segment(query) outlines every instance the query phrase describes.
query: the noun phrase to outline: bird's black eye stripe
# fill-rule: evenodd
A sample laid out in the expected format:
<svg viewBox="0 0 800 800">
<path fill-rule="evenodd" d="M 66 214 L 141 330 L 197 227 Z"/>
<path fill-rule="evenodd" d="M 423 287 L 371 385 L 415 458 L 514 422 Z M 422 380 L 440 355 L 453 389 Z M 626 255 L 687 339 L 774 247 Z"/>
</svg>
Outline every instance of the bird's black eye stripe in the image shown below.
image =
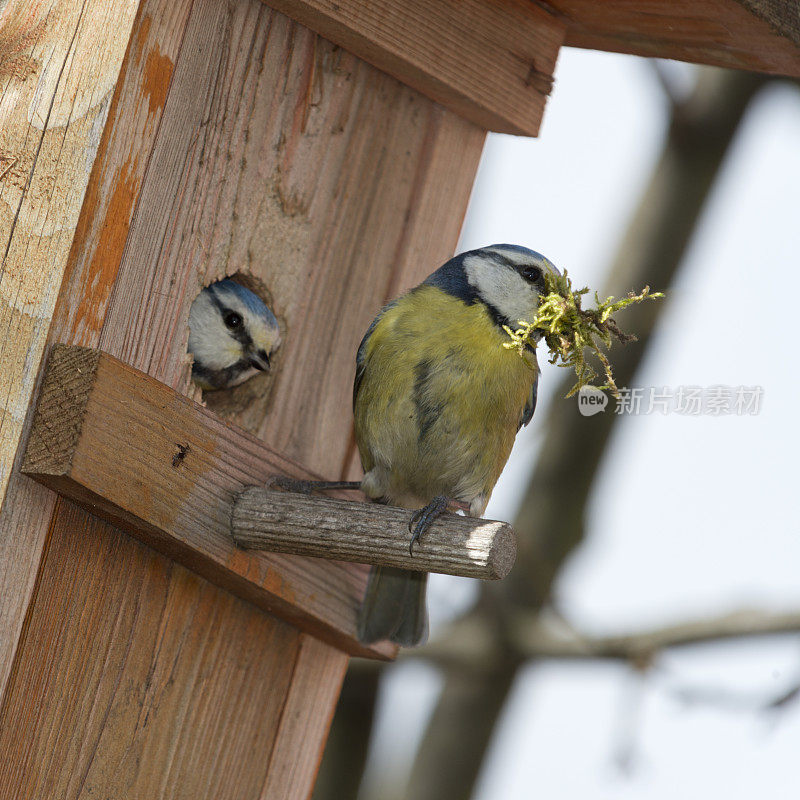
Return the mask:
<svg viewBox="0 0 800 800">
<path fill-rule="evenodd" d="M 223 316 L 223 320 L 226 326 L 231 330 L 235 330 L 241 327 L 243 321 L 241 315 L 233 311 L 227 310 Z"/>
<path fill-rule="evenodd" d="M 519 266 L 512 260 L 502 255 L 495 253 L 490 256 L 498 263 L 517 270 L 522 277 L 527 281 L 533 283 L 541 281 L 543 274 L 542 270 L 539 266 L 529 265 Z"/>
<path fill-rule="evenodd" d="M 230 309 L 225 307 L 217 296 L 213 286 L 208 288 L 209 297 L 220 313 L 226 326 L 233 332 L 237 332 L 241 330 L 243 325 L 243 319 L 240 314 Z"/>
<path fill-rule="evenodd" d="M 532 283 L 538 281 L 542 278 L 542 269 L 536 266 L 525 266 L 520 269 L 520 273 L 525 280 Z"/>
</svg>

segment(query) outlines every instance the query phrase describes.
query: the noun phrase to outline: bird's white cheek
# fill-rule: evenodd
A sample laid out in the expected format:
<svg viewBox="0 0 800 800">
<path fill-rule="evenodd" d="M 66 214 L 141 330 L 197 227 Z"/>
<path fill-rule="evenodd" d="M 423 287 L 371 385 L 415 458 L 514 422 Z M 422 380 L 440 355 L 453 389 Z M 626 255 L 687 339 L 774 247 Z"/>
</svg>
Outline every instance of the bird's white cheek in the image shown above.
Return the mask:
<svg viewBox="0 0 800 800">
<path fill-rule="evenodd" d="M 519 278 L 509 282 L 504 293 L 497 305 L 514 324 L 522 320 L 531 321 L 536 312 L 539 300 L 538 294 L 535 289 Z"/>
<path fill-rule="evenodd" d="M 197 349 L 194 353 L 195 361 L 210 369 L 224 369 L 231 366 L 241 359 L 243 354 L 240 344 L 232 340 L 227 335 L 223 338 L 218 336 L 212 340 L 204 339 L 199 342 Z"/>
</svg>

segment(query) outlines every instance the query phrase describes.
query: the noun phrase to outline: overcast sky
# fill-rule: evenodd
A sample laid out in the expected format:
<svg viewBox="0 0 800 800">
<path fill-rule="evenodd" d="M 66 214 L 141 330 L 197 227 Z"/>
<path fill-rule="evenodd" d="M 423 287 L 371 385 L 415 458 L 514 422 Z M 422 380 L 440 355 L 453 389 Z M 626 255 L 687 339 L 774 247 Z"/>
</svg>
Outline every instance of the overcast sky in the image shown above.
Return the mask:
<svg viewBox="0 0 800 800">
<path fill-rule="evenodd" d="M 679 276 L 638 384 L 644 386 L 762 386 L 759 415 L 711 417 L 652 414 L 626 417 L 619 426 L 590 506 L 588 541 L 565 568 L 555 593 L 559 608 L 585 632 L 619 631 L 742 608 L 800 609 L 800 525 L 797 520 L 797 453 L 800 380 L 793 358 L 797 314 L 790 309 L 800 290 L 800 91 L 776 85 L 760 95 L 744 123 Z M 680 689 L 714 687 L 756 707 L 800 678 L 800 639 L 786 637 L 693 648 L 666 656 L 658 673 L 642 683 L 619 665 L 553 663 L 529 668 L 519 679 L 482 777 L 476 800 L 550 798 L 665 800 L 703 798 L 794 800 L 800 795 L 800 704 L 777 717 L 762 712 L 686 704 L 677 698 Z M 581 283 L 599 287 L 660 149 L 667 113 L 648 62 L 631 57 L 563 49 L 555 86 L 538 140 L 490 135 L 460 243 L 460 250 L 511 241 L 537 249 Z M 370 780 L 374 787 L 391 758 L 400 771 L 441 685 L 433 670 L 411 663 L 396 668 L 384 688 Z M 552 397 L 558 369 L 544 364 L 537 415 L 521 436 L 487 511 L 488 518 L 512 519 L 535 458 L 549 402 L 574 402 Z M 435 575 L 430 593 L 433 631 L 475 591 L 469 581 Z M 614 763 L 632 732 L 633 770 L 626 776 Z M 753 295 L 759 287 L 771 293 L 774 303 L 756 305 Z"/>
</svg>

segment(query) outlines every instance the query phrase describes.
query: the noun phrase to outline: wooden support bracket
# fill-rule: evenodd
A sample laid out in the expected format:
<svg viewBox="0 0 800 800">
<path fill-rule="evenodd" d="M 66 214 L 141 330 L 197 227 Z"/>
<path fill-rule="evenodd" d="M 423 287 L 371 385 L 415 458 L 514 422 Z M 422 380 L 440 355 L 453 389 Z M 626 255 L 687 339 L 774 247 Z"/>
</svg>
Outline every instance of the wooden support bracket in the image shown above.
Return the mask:
<svg viewBox="0 0 800 800">
<path fill-rule="evenodd" d="M 232 533 L 236 542 L 243 547 L 431 572 L 436 572 L 483 579 L 499 579 L 505 577 L 512 567 L 516 552 L 515 534 L 507 523 L 445 514 L 437 518 L 415 546 L 413 556 L 409 552 L 408 510 L 399 508 L 251 487 L 238 496 L 233 506 Z"/>
<path fill-rule="evenodd" d="M 230 526 L 233 498 L 247 486 L 265 483 L 271 475 L 282 474 L 303 479 L 318 478 L 245 432 L 222 421 L 211 412 L 149 376 L 96 349 L 56 344 L 50 352 L 21 471 L 218 585 L 348 653 L 373 658 L 391 659 L 397 650 L 390 642 L 362 645 L 356 636 L 356 617 L 365 589 L 368 570 L 362 565 L 243 550 L 233 542 Z"/>
<path fill-rule="evenodd" d="M 253 487 L 278 474 L 307 479 L 316 477 L 243 431 L 223 422 L 209 411 L 147 375 L 96 349 L 56 344 L 50 354 L 21 471 L 203 576 L 351 654 L 379 658 L 392 657 L 396 648 L 386 643 L 362 645 L 356 637 L 356 615 L 364 593 L 367 570 L 359 564 L 341 563 L 338 559 L 487 578 L 502 578 L 512 566 L 516 549 L 513 531 L 507 524 L 448 515 L 436 520 L 410 556 L 407 510 Z M 276 551 L 269 553 L 237 548 L 232 531 L 240 544 Z"/>
</svg>

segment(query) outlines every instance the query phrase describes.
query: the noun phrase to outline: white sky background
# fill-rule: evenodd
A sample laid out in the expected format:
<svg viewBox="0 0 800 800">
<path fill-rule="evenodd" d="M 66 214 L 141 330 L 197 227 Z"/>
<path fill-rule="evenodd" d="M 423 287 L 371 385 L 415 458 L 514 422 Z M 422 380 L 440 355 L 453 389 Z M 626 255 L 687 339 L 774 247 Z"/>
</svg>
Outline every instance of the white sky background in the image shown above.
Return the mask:
<svg viewBox="0 0 800 800">
<path fill-rule="evenodd" d="M 765 390 L 759 416 L 693 417 L 655 414 L 624 418 L 615 435 L 589 509 L 588 541 L 564 569 L 556 590 L 557 606 L 580 629 L 589 633 L 619 632 L 746 607 L 800 609 L 800 524 L 797 515 L 800 384 L 793 346 L 773 346 L 796 336 L 798 314 L 792 310 L 800 291 L 800 91 L 776 84 L 756 101 L 739 133 L 675 285 L 637 385 L 761 385 Z M 660 671 L 642 684 L 623 667 L 611 664 L 550 663 L 526 669 L 518 681 L 482 775 L 475 800 L 598 799 L 665 800 L 703 798 L 794 800 L 800 796 L 800 702 L 779 715 L 680 702 L 675 689 L 709 687 L 758 706 L 800 678 L 800 636 L 700 646 L 666 655 Z M 491 135 L 485 150 L 459 250 L 508 241 L 538 249 L 581 284 L 599 287 L 660 150 L 666 119 L 665 102 L 648 63 L 632 57 L 566 49 L 562 53 L 539 140 Z M 397 666 L 385 683 L 368 781 L 372 788 L 405 767 L 440 685 L 435 671 L 413 663 Z M 549 402 L 574 402 L 552 397 L 558 368 L 544 365 L 534 422 L 523 431 L 487 511 L 489 518 L 512 519 L 536 455 Z M 430 592 L 433 632 L 472 596 L 472 582 L 435 575 Z M 632 742 L 634 761 L 629 775 L 615 766 L 615 757 L 626 742 Z M 773 292 L 773 307 L 748 309 L 753 291 L 763 286 Z"/>
</svg>

